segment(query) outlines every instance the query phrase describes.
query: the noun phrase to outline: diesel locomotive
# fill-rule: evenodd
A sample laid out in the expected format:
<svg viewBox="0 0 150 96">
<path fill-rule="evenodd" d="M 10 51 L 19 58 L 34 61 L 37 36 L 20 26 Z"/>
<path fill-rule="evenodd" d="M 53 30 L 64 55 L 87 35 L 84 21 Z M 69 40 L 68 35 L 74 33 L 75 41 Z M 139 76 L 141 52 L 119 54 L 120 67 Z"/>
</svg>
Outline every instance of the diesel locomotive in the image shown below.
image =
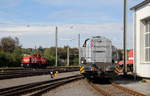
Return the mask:
<svg viewBox="0 0 150 96">
<path fill-rule="evenodd" d="M 114 68 L 115 70 L 115 64 L 117 63 L 118 59 L 117 54 L 117 50 L 112 44 L 111 40 L 108 39 L 104 37 L 100 36 L 95 36 L 97 37 L 94 37 L 86 39 L 83 45 L 80 49 L 80 55 L 81 59 L 80 57 L 81 62 L 80 67 L 80 73 L 87 77 L 92 78 L 97 78 L 95 77 L 102 78 L 110 78 L 115 75 Z"/>
<path fill-rule="evenodd" d="M 21 65 L 22 67 L 27 68 L 43 68 L 47 67 L 48 63 L 48 60 L 40 55 L 41 54 L 34 54 L 31 56 L 26 56 L 22 58 L 21 63 L 22 61 Z"/>
</svg>

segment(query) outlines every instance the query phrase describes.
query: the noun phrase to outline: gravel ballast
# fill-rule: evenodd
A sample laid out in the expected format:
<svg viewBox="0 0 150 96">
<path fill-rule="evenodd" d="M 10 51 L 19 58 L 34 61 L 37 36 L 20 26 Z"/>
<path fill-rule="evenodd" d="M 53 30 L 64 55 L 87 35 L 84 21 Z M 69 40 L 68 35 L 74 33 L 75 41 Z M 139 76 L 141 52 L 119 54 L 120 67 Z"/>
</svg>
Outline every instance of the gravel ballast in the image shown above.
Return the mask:
<svg viewBox="0 0 150 96">
<path fill-rule="evenodd" d="M 48 93 L 41 95 L 44 96 L 103 96 L 96 91 L 96 90 L 91 87 L 85 79 L 82 80 L 74 81 L 74 82 L 66 84 L 55 89 L 50 91 Z"/>
</svg>

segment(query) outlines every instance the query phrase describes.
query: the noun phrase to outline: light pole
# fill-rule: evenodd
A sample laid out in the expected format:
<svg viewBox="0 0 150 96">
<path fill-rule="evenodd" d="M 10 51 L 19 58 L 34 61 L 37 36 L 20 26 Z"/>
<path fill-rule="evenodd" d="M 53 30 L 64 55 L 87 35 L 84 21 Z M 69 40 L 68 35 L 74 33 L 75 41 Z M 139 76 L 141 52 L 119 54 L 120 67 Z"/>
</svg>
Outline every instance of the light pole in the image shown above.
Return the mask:
<svg viewBox="0 0 150 96">
<path fill-rule="evenodd" d="M 124 0 L 124 32 L 123 36 L 124 40 L 123 38 L 124 42 L 123 45 L 124 43 L 124 74 L 128 73 L 127 72 L 127 40 L 126 42 L 127 38 L 127 11 L 128 13 L 127 9 L 128 11 L 127 4 L 127 0 Z"/>
<path fill-rule="evenodd" d="M 69 41 L 76 40 L 74 39 L 62 39 L 60 40 L 67 41 L 67 66 L 70 66 L 70 50 L 69 45 Z"/>
<path fill-rule="evenodd" d="M 78 51 L 79 57 L 78 56 L 79 60 L 78 63 L 79 61 L 79 67 L 80 65 L 80 56 L 81 58 L 80 53 L 80 34 L 78 34 L 78 47 L 79 53 Z"/>
<path fill-rule="evenodd" d="M 58 29 L 56 25 L 55 36 L 55 53 L 56 57 L 55 60 L 56 58 L 55 64 L 56 68 L 58 65 L 58 60 L 57 53 L 58 41 L 58 37 L 57 39 L 58 35 Z"/>
<path fill-rule="evenodd" d="M 70 60 L 69 62 L 70 57 L 70 53 L 69 44 L 67 46 L 67 66 L 71 65 L 70 64 Z M 68 41 L 71 41 L 75 39 L 71 39 L 69 40 L 68 38 Z"/>
<path fill-rule="evenodd" d="M 69 48 L 69 44 L 67 47 L 67 66 L 69 66 L 69 65 L 70 60 L 69 62 L 70 55 L 69 51 L 70 53 Z"/>
</svg>

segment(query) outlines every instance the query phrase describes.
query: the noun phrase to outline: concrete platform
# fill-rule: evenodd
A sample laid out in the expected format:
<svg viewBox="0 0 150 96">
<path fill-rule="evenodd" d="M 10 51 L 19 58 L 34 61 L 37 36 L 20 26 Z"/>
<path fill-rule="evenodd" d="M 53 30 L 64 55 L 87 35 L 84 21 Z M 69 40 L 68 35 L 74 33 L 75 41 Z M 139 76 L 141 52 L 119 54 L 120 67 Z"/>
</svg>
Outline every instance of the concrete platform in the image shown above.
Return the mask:
<svg viewBox="0 0 150 96">
<path fill-rule="evenodd" d="M 146 83 L 141 81 L 127 80 L 122 80 L 118 81 L 114 81 L 119 84 L 120 84 L 120 85 L 128 88 L 138 92 L 146 95 L 146 96 L 150 96 L 150 83 Z"/>
<path fill-rule="evenodd" d="M 30 83 L 38 82 L 43 81 L 54 79 L 65 77 L 74 75 L 79 74 L 80 74 L 79 71 L 74 71 L 76 72 L 70 72 L 62 73 L 58 73 L 58 75 L 56 77 L 52 78 L 51 79 L 50 75 L 46 75 L 34 76 L 29 77 L 17 78 L 10 79 L 0 80 L 0 89 L 5 88 L 6 88 L 14 86 L 22 85 Z"/>
</svg>

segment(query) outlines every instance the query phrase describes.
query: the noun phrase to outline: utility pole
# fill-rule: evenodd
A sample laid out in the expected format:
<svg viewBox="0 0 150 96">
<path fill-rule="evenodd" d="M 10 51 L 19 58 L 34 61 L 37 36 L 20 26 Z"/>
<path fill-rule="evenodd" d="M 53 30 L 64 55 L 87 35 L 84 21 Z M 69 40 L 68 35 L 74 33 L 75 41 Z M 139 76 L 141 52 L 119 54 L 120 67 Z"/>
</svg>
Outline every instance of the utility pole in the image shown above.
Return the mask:
<svg viewBox="0 0 150 96">
<path fill-rule="evenodd" d="M 128 73 L 127 72 L 127 17 L 128 11 L 127 4 L 127 0 L 124 0 L 124 32 L 123 36 L 124 40 L 123 38 L 124 42 L 124 74 Z"/>
<path fill-rule="evenodd" d="M 67 66 L 69 66 L 69 59 L 70 57 L 69 54 L 70 56 L 69 51 L 69 44 L 67 47 Z"/>
<path fill-rule="evenodd" d="M 80 53 L 80 34 L 78 34 L 78 47 L 79 53 L 78 51 L 79 57 L 78 56 L 79 60 L 78 63 L 79 61 L 79 67 L 80 65 L 80 56 L 81 58 Z"/>
<path fill-rule="evenodd" d="M 56 58 L 55 65 L 57 67 L 59 65 L 57 64 L 58 62 L 57 58 L 58 60 L 57 56 L 57 52 L 58 42 L 57 38 L 58 40 L 57 36 L 58 38 L 57 34 L 58 36 L 58 29 L 56 25 L 55 36 L 55 42 L 56 46 L 55 44 L 56 51 L 55 55 L 56 53 Z"/>
</svg>

